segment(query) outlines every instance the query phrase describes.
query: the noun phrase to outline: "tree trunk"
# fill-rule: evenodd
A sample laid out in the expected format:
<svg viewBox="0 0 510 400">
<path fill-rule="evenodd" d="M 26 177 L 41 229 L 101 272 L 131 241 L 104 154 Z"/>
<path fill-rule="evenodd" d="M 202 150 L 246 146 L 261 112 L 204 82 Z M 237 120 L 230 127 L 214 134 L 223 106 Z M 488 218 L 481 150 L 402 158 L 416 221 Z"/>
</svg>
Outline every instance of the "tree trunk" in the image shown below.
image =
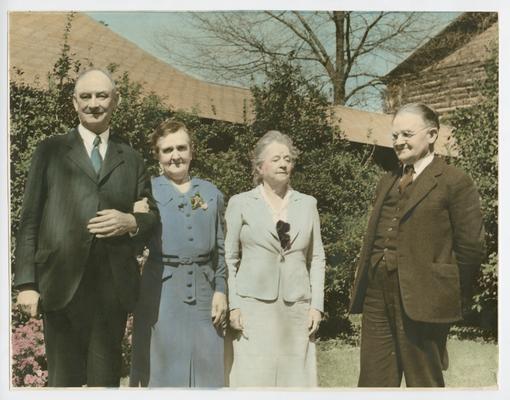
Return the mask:
<svg viewBox="0 0 510 400">
<path fill-rule="evenodd" d="M 344 56 L 345 31 L 344 27 L 345 23 L 345 11 L 333 11 L 333 17 L 335 25 L 336 44 L 335 61 L 335 74 L 332 79 L 333 91 L 333 104 L 338 105 L 345 105 L 345 92 L 344 69 L 344 63 L 345 65 Z"/>
</svg>

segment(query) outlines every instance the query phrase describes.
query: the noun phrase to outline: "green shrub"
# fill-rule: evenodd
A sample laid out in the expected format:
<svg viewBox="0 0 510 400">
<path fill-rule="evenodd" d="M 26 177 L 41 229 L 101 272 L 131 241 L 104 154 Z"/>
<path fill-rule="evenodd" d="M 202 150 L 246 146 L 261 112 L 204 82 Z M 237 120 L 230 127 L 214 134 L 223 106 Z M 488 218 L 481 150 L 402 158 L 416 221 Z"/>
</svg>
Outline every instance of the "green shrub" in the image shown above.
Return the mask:
<svg viewBox="0 0 510 400">
<path fill-rule="evenodd" d="M 472 107 L 459 109 L 452 113 L 448 119 L 448 123 L 454 127 L 454 134 L 459 150 L 459 157 L 455 160 L 456 164 L 470 174 L 479 190 L 486 234 L 486 248 L 487 258 L 483 264 L 474 297 L 473 309 L 476 314 L 471 322 L 489 331 L 497 337 L 498 252 L 498 66 L 497 49 L 494 49 L 493 57 L 486 67 L 487 79 L 477 84 L 477 90 L 481 88 L 484 99 Z"/>
</svg>

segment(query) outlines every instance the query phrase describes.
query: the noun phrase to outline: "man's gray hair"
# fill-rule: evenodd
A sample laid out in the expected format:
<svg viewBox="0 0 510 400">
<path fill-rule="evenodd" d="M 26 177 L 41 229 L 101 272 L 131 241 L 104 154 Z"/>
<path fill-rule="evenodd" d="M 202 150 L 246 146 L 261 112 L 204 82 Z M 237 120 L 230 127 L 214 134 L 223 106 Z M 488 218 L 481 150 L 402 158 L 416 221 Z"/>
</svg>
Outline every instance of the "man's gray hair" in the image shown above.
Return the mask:
<svg viewBox="0 0 510 400">
<path fill-rule="evenodd" d="M 116 84 L 110 72 L 105 69 L 97 67 L 94 67 L 87 69 L 80 72 L 76 79 L 75 83 L 74 92 L 76 91 L 76 87 L 78 83 L 83 77 L 89 73 L 94 71 L 99 72 L 103 74 L 108 78 L 111 83 L 113 87 L 113 92 L 117 95 L 117 91 Z"/>
<path fill-rule="evenodd" d="M 422 103 L 410 103 L 403 106 L 396 111 L 393 117 L 393 121 L 398 114 L 406 112 L 415 114 L 420 115 L 427 126 L 435 128 L 439 131 L 440 126 L 438 114 L 430 107 Z"/>
</svg>

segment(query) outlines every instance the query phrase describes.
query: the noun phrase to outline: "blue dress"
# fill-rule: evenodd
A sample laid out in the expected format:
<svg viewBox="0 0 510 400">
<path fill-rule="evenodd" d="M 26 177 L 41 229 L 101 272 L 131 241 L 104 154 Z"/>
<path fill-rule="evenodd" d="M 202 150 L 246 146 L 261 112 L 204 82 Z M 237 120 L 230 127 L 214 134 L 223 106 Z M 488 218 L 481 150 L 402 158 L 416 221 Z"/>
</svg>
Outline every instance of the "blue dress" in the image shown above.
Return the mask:
<svg viewBox="0 0 510 400">
<path fill-rule="evenodd" d="M 212 294 L 216 291 L 226 293 L 226 271 L 224 259 L 224 244 L 223 221 L 224 202 L 222 193 L 211 183 L 197 178 L 192 179 L 189 191 L 184 194 L 178 191 L 164 175 L 152 179 L 152 189 L 161 217 L 161 225 L 150 241 L 149 256 L 142 273 L 140 297 L 135 311 L 130 386 L 171 387 L 224 387 L 224 342 L 221 333 L 214 328 L 211 317 Z"/>
</svg>

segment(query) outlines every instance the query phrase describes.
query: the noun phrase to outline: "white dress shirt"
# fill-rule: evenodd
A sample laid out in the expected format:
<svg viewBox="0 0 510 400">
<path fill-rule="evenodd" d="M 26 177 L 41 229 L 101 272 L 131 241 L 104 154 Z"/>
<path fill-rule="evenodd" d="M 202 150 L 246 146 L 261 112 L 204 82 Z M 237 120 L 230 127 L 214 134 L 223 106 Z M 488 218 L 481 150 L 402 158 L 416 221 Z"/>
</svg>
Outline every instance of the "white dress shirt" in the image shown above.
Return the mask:
<svg viewBox="0 0 510 400">
<path fill-rule="evenodd" d="M 433 160 L 434 156 L 434 153 L 431 153 L 417 161 L 413 164 L 414 170 L 413 177 L 413 181 L 415 180 Z M 405 165 L 403 167 L 405 170 Z"/>
<path fill-rule="evenodd" d="M 80 135 L 82 139 L 86 149 L 88 155 L 90 158 L 93 147 L 93 142 L 97 135 L 86 128 L 81 124 L 79 124 L 78 129 Z M 109 128 L 100 134 L 99 135 L 101 139 L 101 143 L 99 145 L 99 152 L 103 160 L 104 160 L 108 145 L 109 135 Z"/>
</svg>

